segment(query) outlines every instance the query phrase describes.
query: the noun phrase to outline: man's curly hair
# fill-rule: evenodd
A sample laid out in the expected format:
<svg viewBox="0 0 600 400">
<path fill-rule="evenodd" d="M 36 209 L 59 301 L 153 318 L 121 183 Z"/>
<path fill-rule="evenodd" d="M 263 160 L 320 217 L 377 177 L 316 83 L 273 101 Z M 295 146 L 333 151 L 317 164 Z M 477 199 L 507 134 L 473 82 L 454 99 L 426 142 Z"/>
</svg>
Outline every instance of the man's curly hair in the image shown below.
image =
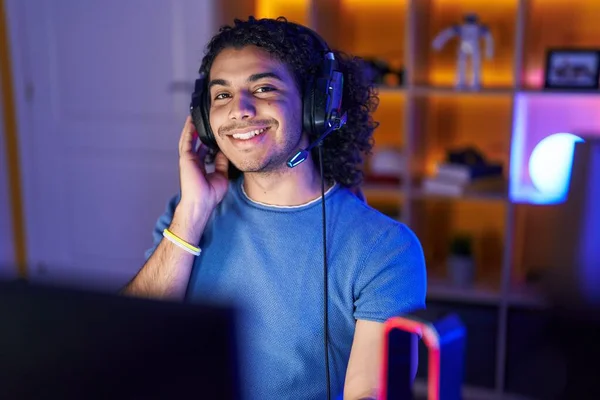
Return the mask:
<svg viewBox="0 0 600 400">
<path fill-rule="evenodd" d="M 337 58 L 340 70 L 344 76 L 344 84 L 342 107 L 347 113 L 347 122 L 345 126 L 327 136 L 323 142 L 323 169 L 325 181 L 329 183 L 336 182 L 346 187 L 355 188 L 362 182 L 363 175 L 362 166 L 364 157 L 370 153 L 373 145 L 372 137 L 374 130 L 378 125 L 372 118 L 372 113 L 378 105 L 378 99 L 374 86 L 367 78 L 364 72 L 362 59 L 331 49 Z M 201 64 L 200 71 L 208 72 L 220 50 L 232 47 L 237 49 L 252 45 L 262 48 L 289 67 L 296 81 L 300 94 L 304 93 L 305 86 L 309 80 L 317 71 L 323 60 L 323 50 L 321 44 L 312 34 L 281 17 L 274 19 L 257 19 L 251 16 L 246 22 L 235 18 L 233 26 L 223 26 L 207 45 L 205 55 Z M 314 147 L 311 157 L 319 168 L 318 149 Z M 234 167 L 230 173 L 230 179 L 240 175 Z M 309 137 L 309 141 L 313 141 L 317 137 Z"/>
</svg>

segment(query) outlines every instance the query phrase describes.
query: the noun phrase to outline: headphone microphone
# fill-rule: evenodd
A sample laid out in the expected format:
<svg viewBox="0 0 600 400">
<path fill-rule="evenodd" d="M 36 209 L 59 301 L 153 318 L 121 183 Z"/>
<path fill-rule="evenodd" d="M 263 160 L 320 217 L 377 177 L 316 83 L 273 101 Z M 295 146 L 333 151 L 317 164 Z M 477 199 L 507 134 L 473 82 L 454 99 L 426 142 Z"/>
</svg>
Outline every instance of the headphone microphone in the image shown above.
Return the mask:
<svg viewBox="0 0 600 400">
<path fill-rule="evenodd" d="M 306 107 L 304 115 L 304 127 L 312 128 L 308 131 L 321 135 L 305 149 L 301 149 L 295 154 L 289 158 L 286 164 L 289 168 L 293 168 L 305 161 L 314 147 L 322 144 L 322 141 L 332 132 L 340 129 L 347 123 L 347 113 L 342 113 L 341 106 L 343 91 L 343 76 L 341 72 L 337 71 L 338 64 L 333 53 L 326 46 L 324 40 L 317 36 L 326 52 L 323 68 L 321 70 L 322 76 L 318 77 L 314 85 L 309 85 L 309 91 L 308 95 L 311 100 L 311 104 L 320 103 L 325 115 L 321 115 L 313 110 L 312 117 L 307 120 Z"/>
<path fill-rule="evenodd" d="M 345 113 L 340 117 L 334 116 L 329 123 L 328 129 L 317 139 L 313 142 L 305 149 L 299 150 L 296 154 L 289 158 L 286 164 L 289 168 L 293 168 L 300 164 L 307 159 L 311 151 L 314 147 L 318 145 L 322 145 L 322 142 L 332 131 L 337 130 L 344 126 L 347 121 L 347 113 Z"/>
</svg>

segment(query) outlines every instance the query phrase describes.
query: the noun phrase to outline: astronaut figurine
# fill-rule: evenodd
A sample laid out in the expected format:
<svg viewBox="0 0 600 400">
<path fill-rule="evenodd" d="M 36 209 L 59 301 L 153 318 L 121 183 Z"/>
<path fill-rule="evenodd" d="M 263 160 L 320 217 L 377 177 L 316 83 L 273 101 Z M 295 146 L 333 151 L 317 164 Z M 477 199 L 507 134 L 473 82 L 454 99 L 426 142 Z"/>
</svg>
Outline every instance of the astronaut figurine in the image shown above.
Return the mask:
<svg viewBox="0 0 600 400">
<path fill-rule="evenodd" d="M 438 51 L 451 39 L 455 36 L 459 36 L 460 44 L 458 48 L 456 85 L 459 89 L 467 87 L 467 58 L 471 57 L 471 70 L 472 74 L 470 87 L 473 89 L 479 89 L 481 82 L 481 61 L 479 40 L 484 36 L 486 43 L 486 57 L 490 60 L 493 56 L 493 38 L 489 30 L 486 26 L 479 23 L 479 17 L 475 14 L 468 14 L 464 16 L 464 23 L 460 25 L 454 25 L 444 30 L 437 35 L 432 44 L 434 49 Z"/>
</svg>

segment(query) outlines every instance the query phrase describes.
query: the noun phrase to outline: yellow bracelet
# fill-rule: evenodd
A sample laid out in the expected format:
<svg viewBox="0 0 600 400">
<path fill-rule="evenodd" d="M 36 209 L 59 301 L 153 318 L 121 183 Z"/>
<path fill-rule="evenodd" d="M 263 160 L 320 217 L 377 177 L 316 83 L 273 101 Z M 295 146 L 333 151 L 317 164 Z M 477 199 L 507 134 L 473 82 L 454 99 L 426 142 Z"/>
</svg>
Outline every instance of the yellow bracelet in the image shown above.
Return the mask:
<svg viewBox="0 0 600 400">
<path fill-rule="evenodd" d="M 163 236 L 171 242 L 184 250 L 196 256 L 199 256 L 201 252 L 200 248 L 192 245 L 172 233 L 169 229 L 165 228 L 163 231 Z"/>
</svg>

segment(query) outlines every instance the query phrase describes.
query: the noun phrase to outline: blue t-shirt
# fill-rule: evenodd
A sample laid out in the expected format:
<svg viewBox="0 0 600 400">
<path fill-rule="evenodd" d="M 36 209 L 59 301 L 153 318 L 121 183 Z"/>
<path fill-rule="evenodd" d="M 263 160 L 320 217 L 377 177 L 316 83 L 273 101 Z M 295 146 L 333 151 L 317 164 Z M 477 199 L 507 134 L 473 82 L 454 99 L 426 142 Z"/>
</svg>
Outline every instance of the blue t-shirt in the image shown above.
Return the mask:
<svg viewBox="0 0 600 400">
<path fill-rule="evenodd" d="M 240 346 L 242 351 L 241 378 L 242 389 L 248 399 L 325 399 L 326 383 L 323 338 L 323 281 L 322 207 L 320 198 L 302 206 L 286 207 L 266 205 L 250 200 L 244 192 L 241 178 L 231 184 L 225 197 L 212 214 L 199 243 L 203 253 L 195 260 L 187 294 L 190 301 L 209 301 L 232 304 L 241 311 L 239 323 Z M 342 393 L 355 327 L 356 319 L 384 322 L 391 317 L 425 307 L 426 275 L 423 251 L 415 235 L 404 225 L 371 208 L 345 188 L 336 185 L 326 193 L 328 284 L 329 351 L 332 397 Z M 145 254 L 149 257 L 162 238 L 162 230 L 169 225 L 178 199 L 177 195 L 169 202 L 165 214 L 159 218 L 154 233 L 154 247 Z"/>
</svg>

